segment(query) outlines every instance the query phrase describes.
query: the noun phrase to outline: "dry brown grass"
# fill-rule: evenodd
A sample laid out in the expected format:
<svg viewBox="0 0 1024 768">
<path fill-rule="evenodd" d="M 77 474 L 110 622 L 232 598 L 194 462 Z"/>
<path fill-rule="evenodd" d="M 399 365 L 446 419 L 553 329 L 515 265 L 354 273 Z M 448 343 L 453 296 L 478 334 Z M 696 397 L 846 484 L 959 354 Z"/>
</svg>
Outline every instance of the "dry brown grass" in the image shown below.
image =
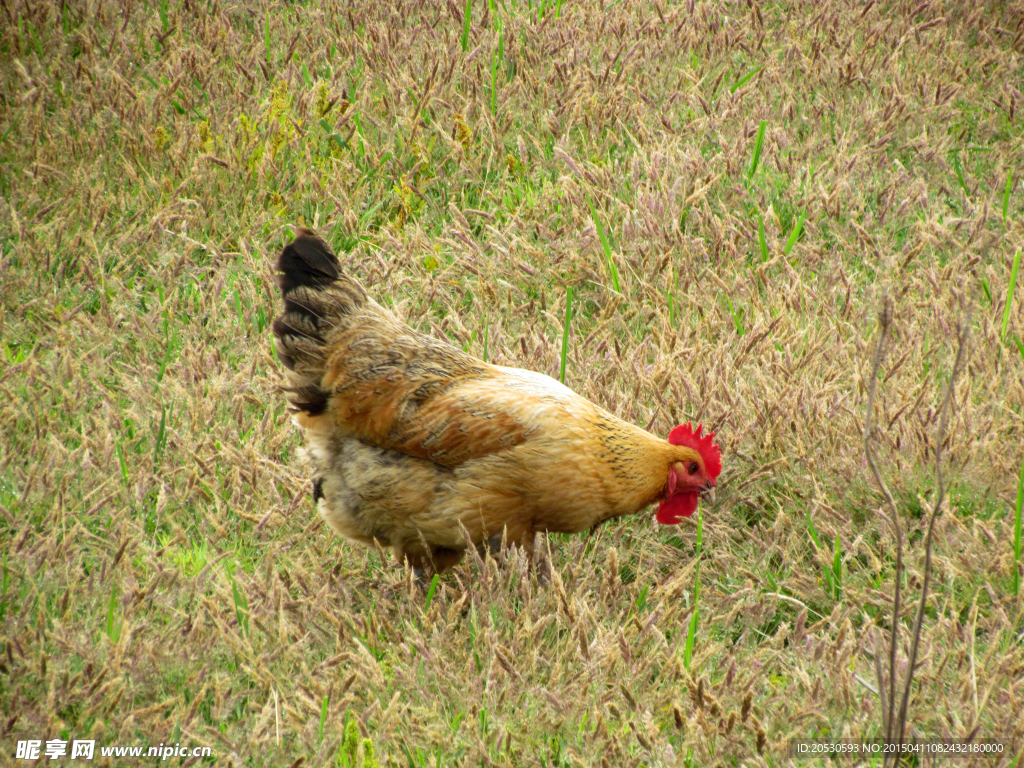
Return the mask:
<svg viewBox="0 0 1024 768">
<path fill-rule="evenodd" d="M 965 306 L 973 307 L 971 357 L 954 391 L 946 446 L 948 507 L 935 523 L 932 585 L 907 723 L 915 736 L 1024 739 L 1022 596 L 1014 593 L 1013 510 L 1024 441 L 1024 304 L 1017 293 L 1005 338 L 1000 333 L 1014 251 L 1024 245 L 1021 90 L 1024 8 L 1019 3 L 703 2 L 475 2 L 464 50 L 461 2 L 263 4 L 259 3 L 0 0 L 0 531 L 2 535 L 0 750 L 11 755 L 18 738 L 96 738 L 99 744 L 210 744 L 219 765 L 353 764 L 342 737 L 347 718 L 387 765 L 785 765 L 791 737 L 876 737 L 883 731 L 872 657 L 891 618 L 894 541 L 866 466 L 861 435 L 879 297 L 892 296 L 894 347 L 881 371 L 876 406 L 878 464 L 904 517 L 907 610 L 920 586 L 938 411 Z M 566 383 L 625 418 L 662 433 L 686 419 L 717 429 L 726 455 L 718 505 L 705 510 L 696 639 L 688 670 L 683 649 L 695 602 L 695 525 L 660 529 L 649 514 L 550 543 L 550 584 L 514 554 L 499 562 L 470 560 L 440 581 L 430 603 L 394 561 L 336 539 L 315 515 L 277 381 L 266 321 L 278 310 L 270 262 L 298 222 L 320 227 L 355 274 L 414 325 L 490 359 L 558 375 L 566 285 L 575 290 Z M 767 125 L 757 168 L 751 166 L 760 121 Z"/>
</svg>

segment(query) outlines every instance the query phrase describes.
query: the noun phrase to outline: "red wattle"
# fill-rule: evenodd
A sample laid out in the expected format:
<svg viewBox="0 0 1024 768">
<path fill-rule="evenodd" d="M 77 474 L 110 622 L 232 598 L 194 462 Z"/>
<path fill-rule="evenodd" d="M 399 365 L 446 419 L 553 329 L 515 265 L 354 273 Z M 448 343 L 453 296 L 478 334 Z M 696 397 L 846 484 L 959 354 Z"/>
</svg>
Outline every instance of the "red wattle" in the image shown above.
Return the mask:
<svg viewBox="0 0 1024 768">
<path fill-rule="evenodd" d="M 689 517 L 697 510 L 699 497 L 697 493 L 678 493 L 664 500 L 660 503 L 657 515 L 658 522 L 665 525 L 677 524 L 682 517 Z"/>
</svg>

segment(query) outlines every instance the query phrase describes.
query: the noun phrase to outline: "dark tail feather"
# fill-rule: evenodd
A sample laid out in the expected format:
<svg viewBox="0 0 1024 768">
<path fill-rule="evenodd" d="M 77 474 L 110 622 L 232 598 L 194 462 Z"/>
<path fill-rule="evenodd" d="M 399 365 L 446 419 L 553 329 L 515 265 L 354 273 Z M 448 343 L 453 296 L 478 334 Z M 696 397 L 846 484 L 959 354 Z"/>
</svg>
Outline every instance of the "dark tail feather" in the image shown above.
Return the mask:
<svg viewBox="0 0 1024 768">
<path fill-rule="evenodd" d="M 275 266 L 281 274 L 278 279 L 283 296 L 287 300 L 289 293 L 299 287 L 321 289 L 339 278 L 341 273 L 339 261 L 330 248 L 316 233 L 308 229 L 299 229 L 295 240 L 284 248 Z"/>
<path fill-rule="evenodd" d="M 294 241 L 285 247 L 277 260 L 278 280 L 284 304 L 284 313 L 271 324 L 279 360 L 291 371 L 286 392 L 293 408 L 317 415 L 325 409 L 328 395 L 319 388 L 329 350 L 329 335 L 333 329 L 344 322 L 343 318 L 366 302 L 368 295 L 359 283 L 343 275 L 340 263 L 325 241 L 309 229 L 299 229 Z"/>
</svg>

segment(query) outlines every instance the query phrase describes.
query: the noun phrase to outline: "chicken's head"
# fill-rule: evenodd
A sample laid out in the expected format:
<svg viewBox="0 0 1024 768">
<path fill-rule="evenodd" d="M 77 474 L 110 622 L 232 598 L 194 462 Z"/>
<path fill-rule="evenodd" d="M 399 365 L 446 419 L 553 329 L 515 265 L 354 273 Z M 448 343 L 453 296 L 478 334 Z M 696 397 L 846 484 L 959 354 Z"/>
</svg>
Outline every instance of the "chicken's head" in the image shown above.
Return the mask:
<svg viewBox="0 0 1024 768">
<path fill-rule="evenodd" d="M 681 518 L 691 516 L 697 509 L 700 495 L 713 489 L 721 469 L 721 451 L 719 446 L 713 442 L 714 433 L 702 434 L 703 427 L 700 423 L 695 432 L 689 422 L 673 428 L 668 439 L 669 444 L 690 448 L 685 457 L 670 464 L 664 497 L 658 509 L 657 518 L 660 523 L 668 525 L 678 523 Z"/>
</svg>

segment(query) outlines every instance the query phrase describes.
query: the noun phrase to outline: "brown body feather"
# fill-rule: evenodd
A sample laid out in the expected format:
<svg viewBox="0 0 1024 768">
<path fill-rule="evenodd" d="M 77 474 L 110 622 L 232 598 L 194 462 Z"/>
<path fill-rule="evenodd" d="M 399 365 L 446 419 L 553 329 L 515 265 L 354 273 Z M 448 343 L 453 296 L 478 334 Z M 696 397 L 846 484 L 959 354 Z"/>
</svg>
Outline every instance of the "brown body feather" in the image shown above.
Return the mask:
<svg viewBox="0 0 1024 768">
<path fill-rule="evenodd" d="M 345 275 L 330 248 L 311 231 L 301 229 L 295 241 L 284 249 L 278 264 L 286 312 L 273 324 L 279 358 L 288 369 L 286 393 L 297 423 L 304 429 L 316 476 L 313 486 L 322 516 L 340 534 L 370 544 L 376 540 L 420 568 L 429 560 L 438 571 L 457 563 L 466 547 L 502 535 L 529 548 L 537 531 L 578 532 L 615 516 L 638 512 L 663 496 L 670 465 L 701 459 L 692 448 L 675 446 L 621 420 L 543 374 L 488 364 L 412 329 L 374 301 L 354 279 Z"/>
</svg>

